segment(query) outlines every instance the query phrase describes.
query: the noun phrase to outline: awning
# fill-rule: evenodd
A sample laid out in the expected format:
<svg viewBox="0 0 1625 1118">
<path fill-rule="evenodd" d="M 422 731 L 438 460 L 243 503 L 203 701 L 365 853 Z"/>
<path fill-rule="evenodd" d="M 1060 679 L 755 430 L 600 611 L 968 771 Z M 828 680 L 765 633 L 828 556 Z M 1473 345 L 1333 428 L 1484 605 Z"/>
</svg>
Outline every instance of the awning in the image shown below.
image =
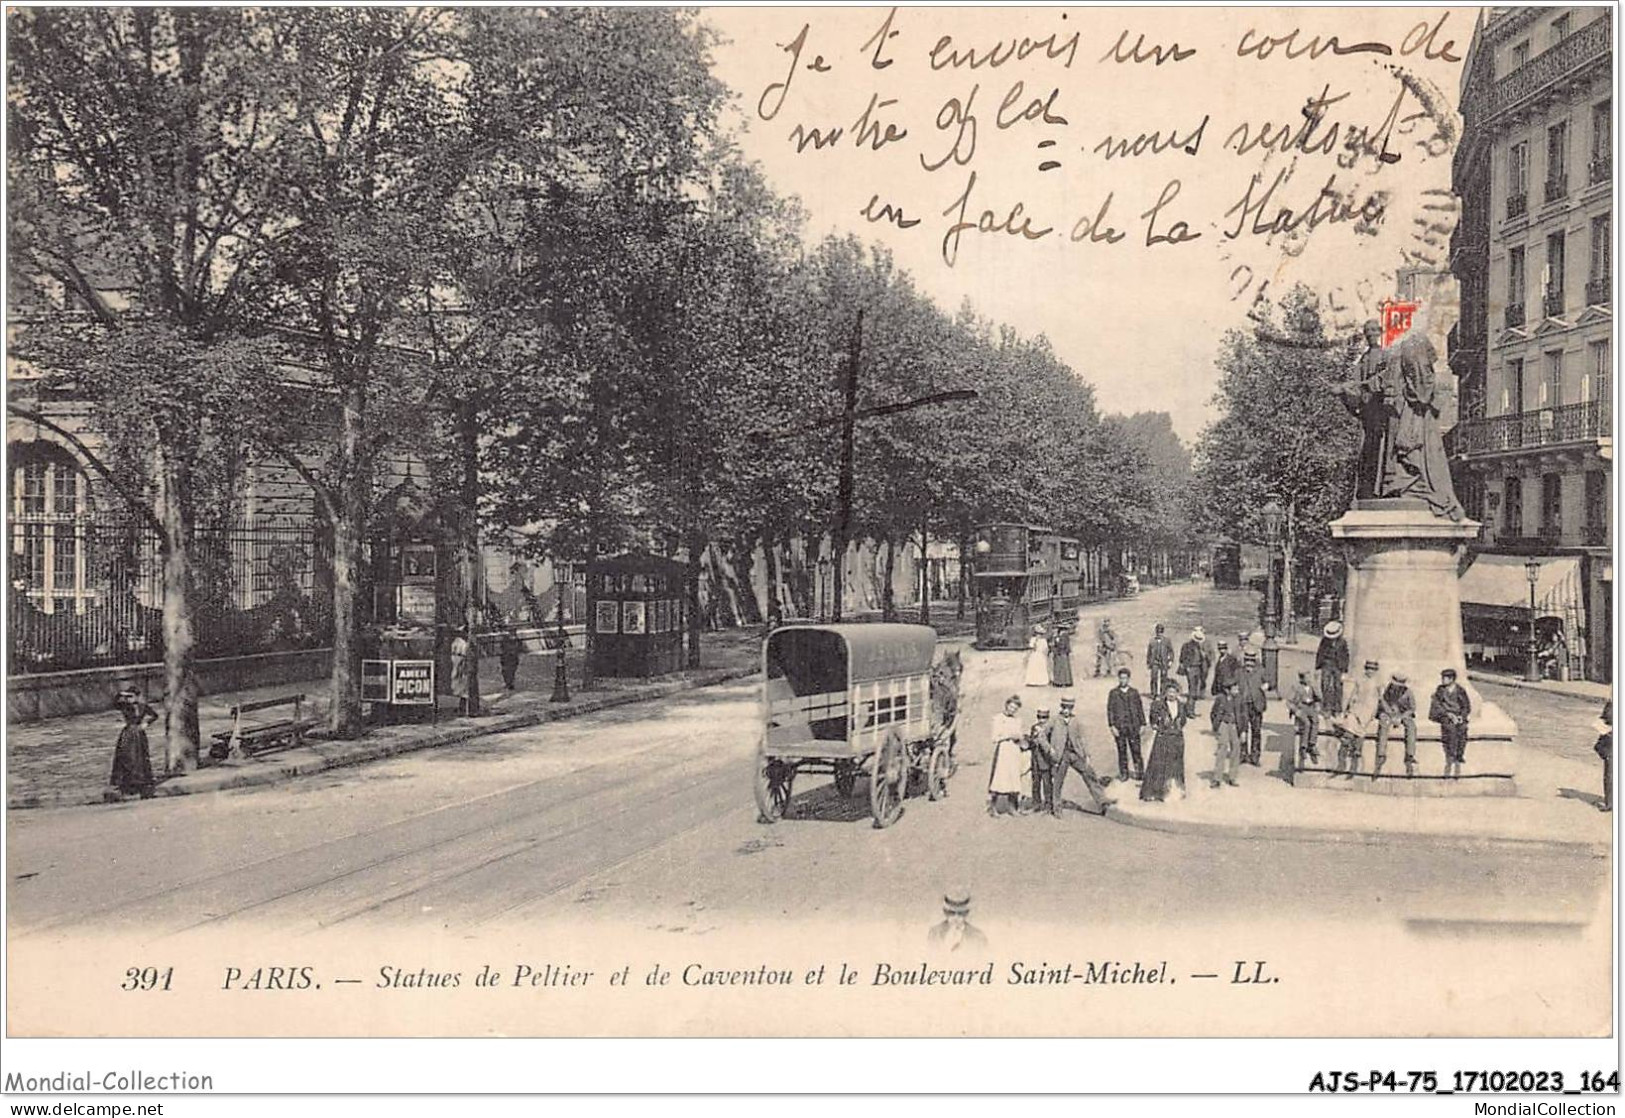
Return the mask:
<svg viewBox="0 0 1625 1118">
<path fill-rule="evenodd" d="M 1577 584 L 1579 561 L 1577 556 L 1527 556 L 1496 554 L 1480 554 L 1462 575 L 1459 582 L 1459 596 L 1463 607 L 1486 607 L 1499 610 L 1516 610 L 1526 617 L 1529 609 L 1530 588 L 1524 565 L 1533 557 L 1541 566 L 1535 592 L 1538 615 L 1562 618 L 1572 595 L 1568 590 Z"/>
</svg>

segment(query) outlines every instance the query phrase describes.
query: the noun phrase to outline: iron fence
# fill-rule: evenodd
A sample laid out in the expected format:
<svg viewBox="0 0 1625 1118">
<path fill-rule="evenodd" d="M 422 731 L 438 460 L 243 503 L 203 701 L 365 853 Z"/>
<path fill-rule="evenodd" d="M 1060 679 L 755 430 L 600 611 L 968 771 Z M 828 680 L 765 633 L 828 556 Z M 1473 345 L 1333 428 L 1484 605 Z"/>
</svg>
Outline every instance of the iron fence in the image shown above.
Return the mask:
<svg viewBox="0 0 1625 1118">
<path fill-rule="evenodd" d="M 159 536 L 150 524 L 71 517 L 18 518 L 9 524 L 8 631 L 11 672 L 21 674 L 153 662 L 163 658 L 164 571 Z M 324 535 L 310 528 L 237 525 L 198 529 L 192 551 L 192 617 L 198 657 L 210 658 L 327 646 L 332 641 L 331 552 Z"/>
</svg>

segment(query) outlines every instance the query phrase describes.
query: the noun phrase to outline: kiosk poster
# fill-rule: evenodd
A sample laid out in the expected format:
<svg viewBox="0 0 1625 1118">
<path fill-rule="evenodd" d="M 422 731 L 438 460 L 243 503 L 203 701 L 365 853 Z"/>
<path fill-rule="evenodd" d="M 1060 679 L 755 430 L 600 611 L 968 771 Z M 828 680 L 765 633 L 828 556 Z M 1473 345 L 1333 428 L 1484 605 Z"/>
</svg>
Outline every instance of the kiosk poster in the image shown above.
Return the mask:
<svg viewBox="0 0 1625 1118">
<path fill-rule="evenodd" d="M 914 1037 L 1087 1039 L 1076 1060 L 922 1056 L 929 1090 L 1181 1090 L 1182 1039 L 1247 1041 L 1245 1057 L 1207 1058 L 1195 1089 L 1302 1093 L 1340 1066 L 1362 1092 L 1578 1091 L 1617 1087 L 1617 856 L 1613 782 L 1614 6 L 50 6 L 8 7 L 8 447 L 15 472 L 4 887 L 7 1037 Z M 603 576 L 588 623 L 597 635 L 692 631 L 685 669 L 657 680 L 595 676 L 579 655 L 527 657 L 494 626 L 446 668 L 447 717 L 370 724 L 353 668 L 401 553 L 400 613 L 434 620 L 435 548 L 401 543 L 474 523 L 481 549 L 467 570 L 495 618 L 561 628 L 507 570 L 523 550 L 663 571 Z M 174 484 L 241 537 L 202 526 L 162 564 L 97 555 L 103 489 L 131 523 L 166 522 L 148 497 Z M 207 678 L 195 730 L 150 687 L 109 714 L 103 693 L 192 670 Z M 466 459 L 478 509 L 449 486 L 416 518 L 387 497 Z M 906 1090 L 910 1058 L 856 1059 L 831 1085 Z M 404 1059 L 339 1089 L 412 1089 L 447 1061 Z M 434 702 L 434 662 L 393 661 L 390 701 Z M 746 1056 L 727 1087 L 784 1089 L 783 1062 Z M 290 1062 L 265 1058 L 234 1071 L 233 1088 L 278 1087 Z M 268 748 L 212 757 L 233 711 Z M 528 1091 L 536 1063 L 511 1059 L 487 1085 Z M 279 742 L 298 695 L 317 725 Z M 547 1074 L 585 1085 L 572 1059 Z"/>
</svg>

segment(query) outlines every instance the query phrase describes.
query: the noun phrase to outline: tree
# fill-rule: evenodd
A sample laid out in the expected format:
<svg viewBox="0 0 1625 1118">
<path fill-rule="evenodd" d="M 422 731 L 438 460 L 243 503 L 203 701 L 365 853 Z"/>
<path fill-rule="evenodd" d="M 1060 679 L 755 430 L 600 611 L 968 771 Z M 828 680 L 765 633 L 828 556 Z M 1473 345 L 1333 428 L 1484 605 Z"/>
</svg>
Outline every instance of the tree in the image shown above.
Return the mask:
<svg viewBox="0 0 1625 1118">
<path fill-rule="evenodd" d="M 1203 526 L 1233 539 L 1263 542 L 1259 511 L 1273 497 L 1286 508 L 1285 556 L 1288 580 L 1299 552 L 1327 553 L 1332 545 L 1326 525 L 1348 508 L 1353 489 L 1352 469 L 1361 436 L 1357 422 L 1342 408 L 1331 406 L 1334 385 L 1343 379 L 1347 357 L 1338 342 L 1327 338 L 1315 294 L 1300 285 L 1288 294 L 1279 308 L 1262 307 L 1252 332 L 1229 331 L 1223 339 L 1217 361 L 1219 418 L 1201 433 L 1196 450 L 1196 510 Z M 1290 580 L 1282 591 L 1289 610 L 1292 599 Z"/>
<path fill-rule="evenodd" d="M 100 455 L 80 442 L 80 453 L 134 512 L 160 530 L 168 767 L 184 773 L 198 764 L 197 684 L 194 673 L 195 528 L 200 509 L 229 506 L 229 465 L 237 460 L 270 365 L 269 346 L 242 330 L 256 266 L 279 233 L 267 199 L 272 151 L 286 127 L 284 74 L 265 64 L 276 40 L 255 12 L 244 9 L 18 9 L 11 13 L 10 173 L 12 266 L 56 282 L 64 312 L 46 316 L 23 331 L 17 347 L 57 384 L 90 401 L 106 448 Z"/>
</svg>

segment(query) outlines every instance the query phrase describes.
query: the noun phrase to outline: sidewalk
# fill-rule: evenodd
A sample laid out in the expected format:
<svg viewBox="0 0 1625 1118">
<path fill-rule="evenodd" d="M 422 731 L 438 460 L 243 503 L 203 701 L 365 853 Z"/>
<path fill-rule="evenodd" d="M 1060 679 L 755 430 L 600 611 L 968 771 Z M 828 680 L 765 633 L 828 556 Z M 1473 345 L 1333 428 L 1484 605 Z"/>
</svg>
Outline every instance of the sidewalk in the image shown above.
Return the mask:
<svg viewBox="0 0 1625 1118">
<path fill-rule="evenodd" d="M 272 783 L 298 776 L 422 749 L 433 748 L 743 678 L 759 671 L 760 634 L 754 627 L 704 635 L 703 668 L 648 680 L 601 679 L 592 691 L 582 691 L 580 655 L 569 659 L 571 703 L 550 703 L 555 661 L 550 653 L 523 656 L 514 692 L 505 692 L 496 658 L 482 657 L 480 677 L 485 714 L 473 719 L 458 716 L 443 695 L 439 721 L 373 726 L 362 737 L 347 741 L 307 740 L 305 747 L 276 751 L 241 762 L 211 763 L 191 774 L 159 780 L 158 796 L 183 795 Z M 105 714 L 78 715 L 8 727 L 6 737 L 8 781 L 7 802 L 10 809 L 102 803 L 120 721 L 111 710 Z M 229 710 L 233 704 L 305 692 L 313 718 L 323 719 L 327 712 L 327 681 L 322 679 L 204 697 L 199 706 L 205 754 L 212 733 L 230 728 Z M 163 764 L 161 722 L 148 731 L 156 773 Z"/>
<path fill-rule="evenodd" d="M 1207 703 L 1201 703 L 1199 717 L 1187 725 L 1185 753 L 1187 797 L 1179 803 L 1145 803 L 1137 799 L 1137 784 L 1111 785 L 1119 800 L 1109 816 L 1126 825 L 1178 833 L 1205 833 L 1244 838 L 1288 838 L 1300 841 L 1368 843 L 1423 840 L 1505 844 L 1533 843 L 1574 849 L 1602 857 L 1612 850 L 1613 816 L 1596 811 L 1601 781 L 1600 763 L 1592 765 L 1513 744 L 1477 743 L 1468 755 L 1467 773 L 1513 772 L 1518 795 L 1507 797 L 1401 797 L 1334 788 L 1295 788 L 1290 782 L 1294 743 L 1286 723 L 1267 720 L 1261 767 L 1241 766 L 1237 787 L 1209 788 L 1214 758 L 1214 737 L 1207 723 Z M 1443 764 L 1437 742 L 1420 741 L 1416 747 L 1421 776 L 1438 776 Z M 1386 773 L 1403 773 L 1403 741 L 1390 743 Z M 1364 759 L 1368 774 L 1374 752 L 1368 741 Z M 1272 714 L 1285 708 L 1272 703 Z"/>
<path fill-rule="evenodd" d="M 1511 688 L 1526 689 L 1591 701 L 1600 705 L 1612 697 L 1612 689 L 1610 684 L 1582 680 L 1574 681 L 1543 680 L 1531 682 L 1515 676 L 1483 671 L 1468 670 L 1469 681 Z"/>
</svg>

